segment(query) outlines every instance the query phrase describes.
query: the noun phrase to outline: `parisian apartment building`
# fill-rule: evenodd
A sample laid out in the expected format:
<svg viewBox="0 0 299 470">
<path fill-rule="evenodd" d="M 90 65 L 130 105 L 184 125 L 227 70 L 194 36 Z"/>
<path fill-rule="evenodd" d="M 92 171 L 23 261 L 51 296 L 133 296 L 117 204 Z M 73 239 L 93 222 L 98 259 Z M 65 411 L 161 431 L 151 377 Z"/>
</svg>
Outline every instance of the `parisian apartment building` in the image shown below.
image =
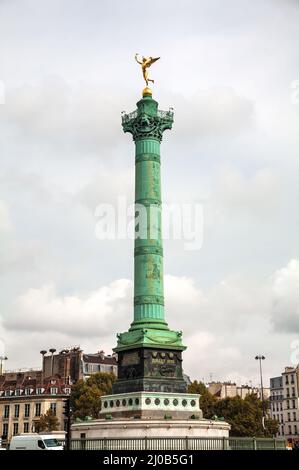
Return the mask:
<svg viewBox="0 0 299 470">
<path fill-rule="evenodd" d="M 289 440 L 299 440 L 299 397 L 298 393 L 299 389 L 299 364 L 295 367 L 286 367 L 281 376 L 270 378 L 270 413 L 271 417 L 279 422 L 279 429 L 278 436 L 283 436 Z"/>
<path fill-rule="evenodd" d="M 36 425 L 42 415 L 50 409 L 57 418 L 59 423 L 59 430 L 64 431 L 66 426 L 65 417 L 63 413 L 65 400 L 70 396 L 72 386 L 79 380 L 85 380 L 93 374 L 100 372 L 108 372 L 117 375 L 117 359 L 115 355 L 107 355 L 102 351 L 92 354 L 86 354 L 78 347 L 57 351 L 53 348 L 49 352 L 41 350 L 41 369 L 31 370 L 4 371 L 1 365 L 0 382 L 0 435 L 3 445 L 8 444 L 12 436 L 22 433 L 35 432 Z"/>
<path fill-rule="evenodd" d="M 233 382 L 222 382 L 218 381 L 218 382 L 214 381 L 207 384 L 207 388 L 210 393 L 218 399 L 222 399 L 230 397 L 231 398 L 238 396 L 243 399 L 248 395 L 252 394 L 256 394 L 261 399 L 261 389 L 257 387 L 253 387 L 249 385 L 238 385 Z M 268 399 L 270 395 L 270 389 L 266 387 L 263 387 L 263 394 L 264 400 Z"/>
</svg>

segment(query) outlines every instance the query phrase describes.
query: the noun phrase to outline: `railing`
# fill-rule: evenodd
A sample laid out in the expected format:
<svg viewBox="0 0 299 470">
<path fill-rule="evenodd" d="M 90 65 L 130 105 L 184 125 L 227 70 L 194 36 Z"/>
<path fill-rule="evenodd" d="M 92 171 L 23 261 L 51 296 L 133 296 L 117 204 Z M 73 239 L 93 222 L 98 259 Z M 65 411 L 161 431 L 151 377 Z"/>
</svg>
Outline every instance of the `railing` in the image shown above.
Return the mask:
<svg viewBox="0 0 299 470">
<path fill-rule="evenodd" d="M 121 113 L 122 123 L 126 123 L 136 118 L 138 114 L 138 111 L 136 110 L 132 112 L 128 114 L 127 114 L 124 112 Z M 159 110 L 157 112 L 157 116 L 160 118 L 164 118 L 172 120 L 174 115 L 174 113 L 172 109 L 171 109 L 167 111 Z"/>
<path fill-rule="evenodd" d="M 167 118 L 172 120 L 174 115 L 174 113 L 171 108 L 169 111 L 166 111 L 158 110 L 158 117 L 163 118 Z"/>
<path fill-rule="evenodd" d="M 286 450 L 286 443 L 284 439 L 272 438 L 265 438 L 215 437 L 193 437 L 171 438 L 145 437 L 143 438 L 126 438 L 80 439 L 71 439 L 71 450 L 112 450 L 116 451 L 121 450 L 130 450 L 134 451 L 141 450 L 157 450 L 161 451 L 168 450 L 188 450 L 192 451 L 203 450 Z M 60 442 L 64 444 L 65 440 Z"/>
<path fill-rule="evenodd" d="M 130 121 L 131 120 L 136 118 L 137 116 L 137 110 L 136 110 L 132 112 L 128 114 L 127 114 L 124 112 L 121 113 L 122 123 L 125 123 Z"/>
</svg>

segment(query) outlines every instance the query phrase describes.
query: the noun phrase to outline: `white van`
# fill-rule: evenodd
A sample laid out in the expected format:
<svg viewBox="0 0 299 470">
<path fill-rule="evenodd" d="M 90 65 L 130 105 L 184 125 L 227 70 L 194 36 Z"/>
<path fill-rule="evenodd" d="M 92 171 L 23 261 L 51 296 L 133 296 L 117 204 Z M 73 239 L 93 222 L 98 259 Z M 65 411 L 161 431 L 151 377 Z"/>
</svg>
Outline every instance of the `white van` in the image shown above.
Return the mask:
<svg viewBox="0 0 299 470">
<path fill-rule="evenodd" d="M 25 433 L 27 434 L 22 434 L 15 436 L 13 436 L 10 443 L 9 450 L 63 450 L 63 447 L 59 441 L 53 435 L 49 434 Z"/>
</svg>

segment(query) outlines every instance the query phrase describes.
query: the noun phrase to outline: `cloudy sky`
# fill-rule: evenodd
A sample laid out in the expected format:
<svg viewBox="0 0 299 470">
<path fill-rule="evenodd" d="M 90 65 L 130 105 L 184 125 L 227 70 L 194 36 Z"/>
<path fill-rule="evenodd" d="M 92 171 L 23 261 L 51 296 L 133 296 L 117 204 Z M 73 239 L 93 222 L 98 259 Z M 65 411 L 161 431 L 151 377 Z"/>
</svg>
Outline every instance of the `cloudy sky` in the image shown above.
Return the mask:
<svg viewBox="0 0 299 470">
<path fill-rule="evenodd" d="M 154 94 L 161 109 L 175 108 L 175 122 L 172 131 L 165 134 L 162 145 L 163 202 L 201 204 L 203 211 L 203 242 L 200 250 L 187 251 L 183 240 L 165 240 L 165 290 L 167 319 L 171 328 L 183 330 L 187 350 L 184 355 L 185 372 L 198 379 L 227 379 L 258 384 L 258 370 L 254 355 L 262 352 L 267 358 L 264 364 L 265 376 L 278 375 L 285 366 L 299 361 L 299 184 L 299 135 L 298 131 L 299 105 L 296 93 L 299 77 L 299 4 L 297 0 L 216 0 L 152 1 L 146 4 L 136 0 L 89 0 L 0 0 L 0 292 L 0 345 L 9 359 L 6 365 L 9 369 L 40 365 L 40 349 L 79 345 L 91 353 L 103 348 L 108 353 L 116 343 L 116 333 L 126 330 L 132 318 L 133 245 L 131 240 L 98 240 L 95 235 L 97 204 L 116 204 L 120 196 L 132 203 L 134 191 L 134 151 L 131 136 L 123 134 L 120 122 L 121 110 L 133 111 L 143 87 L 140 71 L 134 61 L 135 52 L 162 57 L 150 70 L 155 79 Z"/>
</svg>

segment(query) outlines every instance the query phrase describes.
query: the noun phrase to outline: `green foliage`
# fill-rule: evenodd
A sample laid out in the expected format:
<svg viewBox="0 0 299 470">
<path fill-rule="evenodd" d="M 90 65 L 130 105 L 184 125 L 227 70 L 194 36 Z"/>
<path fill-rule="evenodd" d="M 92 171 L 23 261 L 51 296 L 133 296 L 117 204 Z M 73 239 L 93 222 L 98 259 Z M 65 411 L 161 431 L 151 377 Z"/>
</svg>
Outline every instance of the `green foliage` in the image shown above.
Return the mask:
<svg viewBox="0 0 299 470">
<path fill-rule="evenodd" d="M 73 417 L 83 419 L 87 416 L 92 416 L 92 418 L 99 418 L 101 403 L 100 397 L 103 395 L 108 395 L 112 393 L 112 385 L 116 378 L 114 374 L 110 373 L 100 373 L 102 372 L 91 375 L 87 380 L 80 380 L 73 386 L 70 398 L 71 407 L 73 411 Z"/>
<path fill-rule="evenodd" d="M 203 412 L 204 418 L 211 419 L 216 416 L 223 418 L 231 425 L 230 435 L 244 437 L 271 437 L 277 434 L 279 425 L 278 422 L 267 417 L 265 420 L 265 430 L 262 424 L 263 410 L 261 401 L 256 394 L 247 395 L 244 399 L 238 396 L 230 398 L 218 399 L 209 392 L 203 383 L 199 383 L 195 380 L 188 388 L 188 393 L 198 393 L 201 395 L 200 402 L 200 406 Z M 265 403 L 265 409 L 269 405 Z"/>
<path fill-rule="evenodd" d="M 188 393 L 200 394 L 201 395 L 200 402 L 200 407 L 203 413 L 204 418 L 211 419 L 215 414 L 215 408 L 217 403 L 217 399 L 210 393 L 202 382 L 193 381 L 189 386 L 188 389 Z"/>
<path fill-rule="evenodd" d="M 35 427 L 35 431 L 39 433 L 44 431 L 48 432 L 55 431 L 59 430 L 59 421 L 56 415 L 55 416 L 51 409 L 48 409 L 46 413 L 43 415 L 41 415 L 39 421 L 36 422 Z"/>
</svg>

